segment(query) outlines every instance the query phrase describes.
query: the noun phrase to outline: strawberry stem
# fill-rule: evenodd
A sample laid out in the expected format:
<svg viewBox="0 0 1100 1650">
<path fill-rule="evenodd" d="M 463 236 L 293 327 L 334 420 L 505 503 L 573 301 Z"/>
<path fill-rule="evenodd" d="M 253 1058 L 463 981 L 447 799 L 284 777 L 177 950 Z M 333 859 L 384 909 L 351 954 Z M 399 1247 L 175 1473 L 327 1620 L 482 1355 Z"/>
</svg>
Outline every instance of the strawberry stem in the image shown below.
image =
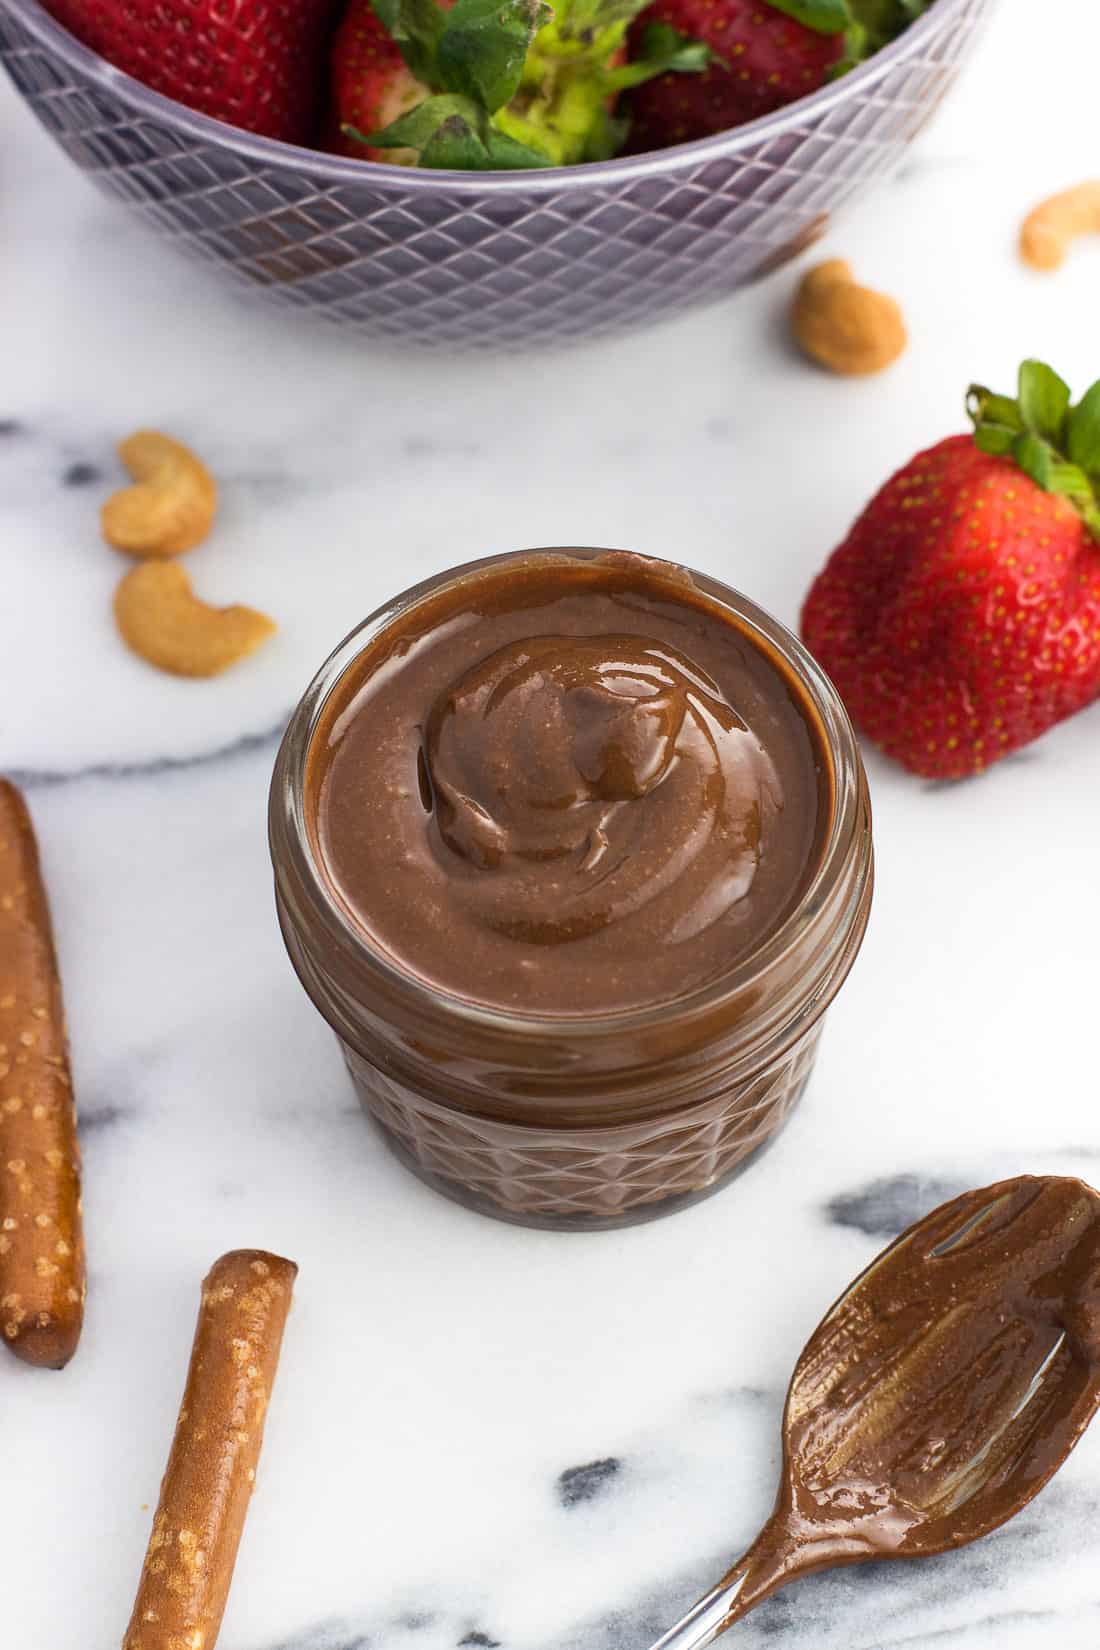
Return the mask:
<svg viewBox="0 0 1100 1650">
<path fill-rule="evenodd" d="M 1042 490 L 1069 499 L 1095 540 L 1100 544 L 1100 382 L 1094 384 L 1078 404 L 1073 404 L 1070 387 L 1045 363 L 1030 359 L 1021 364 L 1017 397 L 998 395 L 981 385 L 972 385 L 967 396 L 967 409 L 974 426 L 975 442 L 983 452 L 1010 460 Z"/>
<path fill-rule="evenodd" d="M 624 63 L 627 28 L 649 0 L 489 0 L 456 0 L 446 8 L 437 0 L 371 0 L 375 11 L 400 50 L 410 71 L 426 90 L 423 100 L 380 131 L 347 133 L 372 148 L 413 151 L 420 166 L 469 170 L 493 170 L 551 166 L 607 158 L 620 151 L 628 125 L 614 113 L 617 94 L 665 73 L 701 73 L 712 59 L 708 49 L 662 24 L 646 30 L 641 51 Z M 847 0 L 797 0 L 801 4 L 847 7 Z"/>
<path fill-rule="evenodd" d="M 843 0 L 850 16 L 845 29 L 844 54 L 832 71 L 832 79 L 841 76 L 871 57 L 902 33 L 928 9 L 934 0 Z"/>
</svg>

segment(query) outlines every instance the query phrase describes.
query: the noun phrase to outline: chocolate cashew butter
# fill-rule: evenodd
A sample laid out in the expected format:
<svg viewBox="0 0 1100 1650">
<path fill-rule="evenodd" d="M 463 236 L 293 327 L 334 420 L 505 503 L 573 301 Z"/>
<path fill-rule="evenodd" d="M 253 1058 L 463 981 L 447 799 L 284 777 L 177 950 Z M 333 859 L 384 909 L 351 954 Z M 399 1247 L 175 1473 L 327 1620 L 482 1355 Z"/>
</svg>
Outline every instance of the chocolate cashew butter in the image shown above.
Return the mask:
<svg viewBox="0 0 1100 1650">
<path fill-rule="evenodd" d="M 488 568 L 416 604 L 366 647 L 333 695 L 313 744 L 306 794 L 320 859 L 345 908 L 382 953 L 435 987 L 495 1008 L 567 1015 L 613 1012 L 677 998 L 715 980 L 767 940 L 794 906 L 816 860 L 831 781 L 824 742 L 805 692 L 789 668 L 677 567 L 613 551 L 591 560 L 548 554 Z"/>
<path fill-rule="evenodd" d="M 809 1082 L 827 1009 L 843 985 L 864 937 L 873 890 L 869 794 L 855 734 L 835 691 L 797 639 L 744 596 L 703 574 L 626 553 L 581 548 L 514 552 L 443 572 L 371 613 L 320 668 L 292 716 L 273 773 L 269 825 L 277 911 L 290 958 L 310 998 L 337 1036 L 360 1101 L 396 1155 L 438 1191 L 499 1218 L 565 1230 L 620 1226 L 670 1213 L 734 1180 L 777 1137 Z"/>
</svg>

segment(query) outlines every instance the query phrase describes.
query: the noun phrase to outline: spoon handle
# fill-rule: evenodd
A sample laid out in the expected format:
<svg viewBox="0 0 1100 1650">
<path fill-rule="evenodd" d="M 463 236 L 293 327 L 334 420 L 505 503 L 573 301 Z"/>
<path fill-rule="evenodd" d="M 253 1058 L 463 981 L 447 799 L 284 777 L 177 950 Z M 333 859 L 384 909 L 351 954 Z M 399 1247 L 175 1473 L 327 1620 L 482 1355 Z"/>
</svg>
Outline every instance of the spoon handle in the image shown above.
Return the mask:
<svg viewBox="0 0 1100 1650">
<path fill-rule="evenodd" d="M 743 1562 L 732 1571 L 692 1608 L 652 1646 L 652 1650 L 702 1650 L 720 1636 L 733 1621 L 746 1612 L 736 1608 L 749 1573 L 749 1565 Z"/>
<path fill-rule="evenodd" d="M 735 1623 L 791 1580 L 804 1568 L 817 1568 L 817 1564 L 807 1564 L 807 1550 L 792 1538 L 785 1518 L 778 1511 L 763 1529 L 751 1548 L 716 1585 L 652 1646 L 650 1650 L 703 1650 Z"/>
<path fill-rule="evenodd" d="M 777 1555 L 768 1542 L 769 1528 L 746 1555 L 700 1600 L 652 1646 L 650 1650 L 703 1650 L 738 1620 L 742 1618 L 793 1577 L 793 1567 L 786 1562 L 786 1554 Z"/>
</svg>

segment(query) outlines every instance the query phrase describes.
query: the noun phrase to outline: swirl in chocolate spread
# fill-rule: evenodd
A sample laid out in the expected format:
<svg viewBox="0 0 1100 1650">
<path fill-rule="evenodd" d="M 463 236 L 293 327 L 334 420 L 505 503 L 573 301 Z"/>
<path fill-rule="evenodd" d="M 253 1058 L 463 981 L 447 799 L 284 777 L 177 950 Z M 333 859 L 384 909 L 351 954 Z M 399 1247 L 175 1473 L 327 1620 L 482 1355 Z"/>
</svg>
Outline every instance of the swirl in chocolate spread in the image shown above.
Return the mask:
<svg viewBox="0 0 1100 1650">
<path fill-rule="evenodd" d="M 677 569 L 619 554 L 593 561 L 533 556 L 444 592 L 393 623 L 356 661 L 321 730 L 312 788 L 321 860 L 349 910 L 380 947 L 418 975 L 459 994 L 493 1005 L 562 1012 L 613 1010 L 681 995 L 726 971 L 774 930 L 805 882 L 818 835 L 823 761 L 800 691 L 771 657 Z"/>
<path fill-rule="evenodd" d="M 713 925 L 750 891 L 763 839 L 782 807 L 782 787 L 773 762 L 714 682 L 675 649 L 633 635 L 592 637 L 540 636 L 503 647 L 461 677 L 428 717 L 423 761 L 432 801 L 432 834 L 443 862 L 448 852 L 489 874 L 461 880 L 455 891 L 470 919 L 518 940 L 546 944 L 572 941 L 622 922 L 675 887 L 681 904 L 667 939 L 673 945 Z"/>
</svg>

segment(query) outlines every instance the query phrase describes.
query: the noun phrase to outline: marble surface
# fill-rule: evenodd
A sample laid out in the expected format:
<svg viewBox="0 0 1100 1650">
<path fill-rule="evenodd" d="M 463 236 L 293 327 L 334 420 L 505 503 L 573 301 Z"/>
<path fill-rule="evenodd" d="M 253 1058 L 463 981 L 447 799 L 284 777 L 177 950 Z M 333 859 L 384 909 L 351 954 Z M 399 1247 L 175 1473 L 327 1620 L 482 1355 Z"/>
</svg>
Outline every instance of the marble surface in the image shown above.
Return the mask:
<svg viewBox="0 0 1100 1650">
<path fill-rule="evenodd" d="M 1084 715 L 978 783 L 928 788 L 871 759 L 881 879 L 865 951 L 833 1013 L 816 1082 L 768 1160 L 723 1195 L 671 1220 L 624 1233 L 577 1237 L 525 1232 L 481 1220 L 432 1195 L 393 1162 L 356 1112 L 333 1043 L 290 974 L 274 923 L 264 836 L 265 792 L 278 729 L 323 653 L 383 595 L 446 563 L 524 543 L 619 543 L 685 559 L 730 580 L 790 622 L 811 575 L 875 485 L 918 446 L 958 427 L 967 380 L 1008 383 L 1021 353 L 1045 353 L 1081 386 L 1100 371 L 1094 320 L 1098 253 L 1084 248 L 1056 281 L 1029 276 L 1013 260 L 1021 210 L 1091 165 L 1100 22 L 1080 0 L 1045 0 L 1041 42 L 1029 0 L 1004 0 L 973 70 L 898 178 L 836 229 L 827 245 L 905 302 L 915 347 L 888 379 L 856 386 L 824 379 L 793 359 L 781 326 L 792 275 L 653 335 L 541 360 L 406 361 L 241 308 L 87 188 L 4 88 L 0 93 L 0 539 L 7 595 L 0 603 L 0 766 L 27 783 L 47 859 L 67 988 L 86 1155 L 91 1291 L 84 1347 L 64 1377 L 1 1368 L 5 1492 L 0 1499 L 4 1643 L 23 1650 L 108 1650 L 125 1627 L 181 1387 L 201 1273 L 223 1248 L 261 1244 L 297 1257 L 302 1271 L 261 1477 L 222 1639 L 223 1650 L 643 1650 L 751 1536 L 771 1504 L 783 1387 L 795 1356 L 826 1305 L 890 1234 L 952 1191 L 1025 1169 L 1100 1176 L 1094 1050 L 1100 887 L 1093 871 L 1100 786 L 1100 712 Z M 1100 1432 L 1029 1513 L 965 1555 L 805 1583 L 738 1628 L 729 1642 L 835 1650 L 1086 1650 L 1100 1633 Z M 279 638 L 249 665 L 211 685 L 159 678 L 121 650 L 109 614 L 120 563 L 97 539 L 96 507 L 119 477 L 112 444 L 141 423 L 193 440 L 223 480 L 218 533 L 189 564 L 203 595 L 264 606 L 283 622 Z"/>
</svg>

